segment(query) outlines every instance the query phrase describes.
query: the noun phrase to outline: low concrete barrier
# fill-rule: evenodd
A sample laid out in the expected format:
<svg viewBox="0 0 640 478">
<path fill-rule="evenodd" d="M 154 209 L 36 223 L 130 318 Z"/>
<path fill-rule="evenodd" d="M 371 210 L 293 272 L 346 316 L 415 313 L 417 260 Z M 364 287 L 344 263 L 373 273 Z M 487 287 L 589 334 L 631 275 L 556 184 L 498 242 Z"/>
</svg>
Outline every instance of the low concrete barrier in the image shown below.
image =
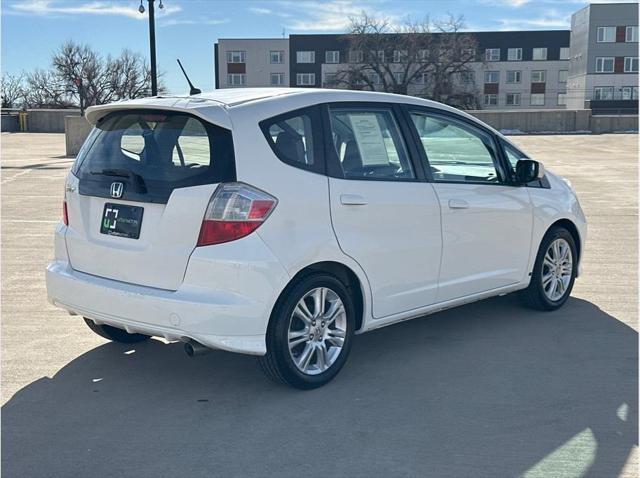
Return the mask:
<svg viewBox="0 0 640 478">
<path fill-rule="evenodd" d="M 80 109 L 29 109 L 27 112 L 27 131 L 31 132 L 50 133 L 60 133 L 65 132 L 65 117 L 70 116 L 80 116 Z"/>
<path fill-rule="evenodd" d="M 590 110 L 511 110 L 507 111 L 473 110 L 467 112 L 498 130 L 507 133 L 608 133 L 634 131 L 638 131 L 638 116 L 628 115 L 602 116 L 593 116 Z"/>
<path fill-rule="evenodd" d="M 1 114 L 1 121 L 0 130 L 3 132 L 16 132 L 19 130 L 18 121 L 18 114 Z"/>
<path fill-rule="evenodd" d="M 76 156 L 85 140 L 89 134 L 92 128 L 91 124 L 86 119 L 84 116 L 65 116 L 64 121 L 66 153 L 67 156 Z"/>
</svg>

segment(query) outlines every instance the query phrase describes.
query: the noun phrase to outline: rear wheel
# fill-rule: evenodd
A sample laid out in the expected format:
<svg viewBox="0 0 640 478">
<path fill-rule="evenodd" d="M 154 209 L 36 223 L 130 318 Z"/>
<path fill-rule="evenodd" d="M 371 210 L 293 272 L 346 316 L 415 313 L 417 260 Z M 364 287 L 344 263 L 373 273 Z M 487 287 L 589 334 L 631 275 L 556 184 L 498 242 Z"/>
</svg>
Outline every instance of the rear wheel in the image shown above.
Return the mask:
<svg viewBox="0 0 640 478">
<path fill-rule="evenodd" d="M 310 389 L 319 387 L 327 383 L 335 377 L 344 364 L 350 351 L 355 325 L 355 306 L 345 286 L 332 275 L 317 273 L 303 278 L 286 293 L 274 309 L 267 334 L 267 354 L 260 358 L 260 363 L 267 376 L 277 382 L 282 383 L 301 389 Z"/>
<path fill-rule="evenodd" d="M 570 295 L 574 283 L 577 270 L 577 252 L 573 237 L 565 228 L 557 227 L 550 230 L 543 239 L 537 256 L 529 287 L 520 293 L 525 305 L 540 310 L 556 310 L 564 304 Z"/>
<path fill-rule="evenodd" d="M 84 320 L 85 322 L 91 330 L 102 337 L 115 342 L 126 343 L 136 343 L 148 340 L 151 336 L 135 333 L 129 333 L 124 330 L 104 324 L 99 325 L 92 320 L 85 317 Z"/>
</svg>

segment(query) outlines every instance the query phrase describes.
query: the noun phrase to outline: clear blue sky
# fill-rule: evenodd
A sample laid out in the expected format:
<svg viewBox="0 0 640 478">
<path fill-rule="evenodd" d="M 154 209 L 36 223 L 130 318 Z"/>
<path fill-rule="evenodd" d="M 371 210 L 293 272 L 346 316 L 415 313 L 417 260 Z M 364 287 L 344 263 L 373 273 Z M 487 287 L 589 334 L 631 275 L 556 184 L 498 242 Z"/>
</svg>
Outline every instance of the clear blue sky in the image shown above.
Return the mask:
<svg viewBox="0 0 640 478">
<path fill-rule="evenodd" d="M 399 22 L 407 19 L 420 20 L 428 14 L 432 20 L 449 14 L 464 15 L 468 30 L 569 29 L 571 14 L 589 3 L 581 0 L 477 0 L 473 1 L 441 0 L 163 0 L 165 8 L 157 13 L 157 50 L 159 69 L 165 72 L 165 83 L 171 92 L 184 92 L 186 88 L 174 58 L 181 58 L 194 83 L 204 91 L 214 88 L 213 61 L 213 44 L 218 38 L 247 37 L 281 37 L 284 28 L 287 33 L 339 33 L 345 31 L 349 17 L 363 11 Z M 11 73 L 49 67 L 52 52 L 67 39 L 85 43 L 104 54 L 118 54 L 124 47 L 148 55 L 147 15 L 138 13 L 140 0 L 3 0 L 2 5 L 2 71 Z"/>
</svg>

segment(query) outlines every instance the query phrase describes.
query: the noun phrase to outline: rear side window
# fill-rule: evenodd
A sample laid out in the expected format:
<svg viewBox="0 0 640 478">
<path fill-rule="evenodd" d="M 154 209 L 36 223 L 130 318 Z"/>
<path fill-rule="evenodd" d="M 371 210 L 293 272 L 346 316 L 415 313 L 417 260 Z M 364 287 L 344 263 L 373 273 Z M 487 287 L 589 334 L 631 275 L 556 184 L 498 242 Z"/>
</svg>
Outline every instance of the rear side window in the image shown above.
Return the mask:
<svg viewBox="0 0 640 478">
<path fill-rule="evenodd" d="M 317 172 L 323 172 L 323 168 L 321 148 L 321 129 L 317 108 L 306 108 L 265 120 L 259 124 L 269 144 L 276 155 L 280 160 L 292 166 Z"/>
<path fill-rule="evenodd" d="M 115 181 L 124 182 L 123 199 L 145 202 L 166 202 L 174 189 L 235 180 L 235 164 L 231 131 L 208 123 L 188 114 L 158 111 L 126 111 L 111 114 L 97 124 L 84 151 L 79 156 L 73 171 L 80 178 L 80 194 L 104 197 L 110 197 L 110 184 Z"/>
</svg>

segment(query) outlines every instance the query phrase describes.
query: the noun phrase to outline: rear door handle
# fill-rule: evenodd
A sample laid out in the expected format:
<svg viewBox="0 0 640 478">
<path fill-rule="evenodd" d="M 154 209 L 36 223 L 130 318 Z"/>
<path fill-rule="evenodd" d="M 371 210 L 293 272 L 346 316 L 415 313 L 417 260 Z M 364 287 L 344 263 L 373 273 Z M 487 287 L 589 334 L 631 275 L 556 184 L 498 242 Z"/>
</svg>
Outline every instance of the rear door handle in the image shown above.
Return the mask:
<svg viewBox="0 0 640 478">
<path fill-rule="evenodd" d="M 450 209 L 465 209 L 469 208 L 469 203 L 466 201 L 458 199 L 450 199 L 448 204 Z"/>
<path fill-rule="evenodd" d="M 342 205 L 367 205 L 367 202 L 364 197 L 354 194 L 342 194 L 340 197 L 340 201 Z"/>
</svg>

